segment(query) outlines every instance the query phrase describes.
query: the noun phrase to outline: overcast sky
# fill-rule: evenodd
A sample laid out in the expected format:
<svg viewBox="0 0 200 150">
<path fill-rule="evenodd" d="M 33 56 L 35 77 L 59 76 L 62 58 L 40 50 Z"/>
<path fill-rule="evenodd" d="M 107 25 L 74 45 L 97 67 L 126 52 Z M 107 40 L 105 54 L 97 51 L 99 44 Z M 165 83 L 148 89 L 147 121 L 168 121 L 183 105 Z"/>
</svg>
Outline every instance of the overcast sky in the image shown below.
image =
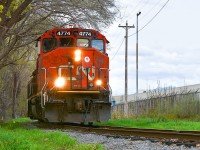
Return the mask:
<svg viewBox="0 0 200 150">
<path fill-rule="evenodd" d="M 186 85 L 199 84 L 200 82 L 200 7 L 200 0 L 170 0 L 169 2 L 151 23 L 147 25 L 144 29 L 139 32 L 139 93 L 144 90 L 157 88 L 160 81 L 160 87 L 175 86 L 177 87 Z M 108 53 L 110 57 L 110 84 L 114 95 L 124 95 L 125 69 L 125 42 L 122 43 L 125 33 L 125 29 L 117 27 L 120 24 L 125 25 L 127 19 L 129 25 L 136 25 L 136 16 L 137 12 L 141 11 L 141 15 L 139 17 L 139 29 L 146 25 L 168 0 L 118 0 L 118 5 L 120 5 L 121 19 L 117 19 L 104 33 L 104 34 L 110 42 L 110 49 Z M 132 94 L 136 92 L 136 41 L 136 28 L 131 28 L 129 31 L 129 35 L 133 35 L 128 38 L 128 94 Z"/>
</svg>

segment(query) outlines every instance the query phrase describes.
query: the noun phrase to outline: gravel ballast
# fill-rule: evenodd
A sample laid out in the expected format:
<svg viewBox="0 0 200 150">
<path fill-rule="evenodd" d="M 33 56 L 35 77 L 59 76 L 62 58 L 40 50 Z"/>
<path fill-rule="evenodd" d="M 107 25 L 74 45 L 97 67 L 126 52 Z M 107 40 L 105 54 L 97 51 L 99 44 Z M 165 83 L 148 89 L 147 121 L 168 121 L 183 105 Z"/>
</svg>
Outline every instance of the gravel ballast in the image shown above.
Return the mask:
<svg viewBox="0 0 200 150">
<path fill-rule="evenodd" d="M 164 144 L 161 142 L 152 142 L 149 140 L 131 140 L 131 138 L 118 138 L 110 137 L 102 135 L 88 133 L 84 133 L 75 131 L 64 131 L 72 137 L 76 138 L 77 139 L 79 143 L 85 143 L 89 144 L 96 143 L 104 145 L 105 148 L 109 150 L 186 150 L 190 149 L 195 150 L 200 150 L 200 147 L 192 147 L 190 148 L 186 147 L 183 145 L 178 146 L 174 144 L 167 146 L 169 145 Z"/>
</svg>

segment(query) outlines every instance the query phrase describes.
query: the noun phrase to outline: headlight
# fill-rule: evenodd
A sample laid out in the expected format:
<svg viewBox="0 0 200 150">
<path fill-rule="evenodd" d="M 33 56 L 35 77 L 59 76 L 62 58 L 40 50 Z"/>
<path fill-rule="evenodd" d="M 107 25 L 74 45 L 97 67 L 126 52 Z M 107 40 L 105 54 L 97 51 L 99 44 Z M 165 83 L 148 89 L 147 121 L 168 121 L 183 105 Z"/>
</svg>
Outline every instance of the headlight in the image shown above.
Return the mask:
<svg viewBox="0 0 200 150">
<path fill-rule="evenodd" d="M 102 85 L 102 81 L 101 80 L 97 80 L 96 82 L 97 86 L 98 86 Z"/>
<path fill-rule="evenodd" d="M 62 77 L 58 77 L 55 81 L 55 83 L 54 83 L 56 87 L 59 87 L 60 88 L 64 86 L 65 84 L 65 79 Z"/>
<path fill-rule="evenodd" d="M 75 61 L 80 61 L 81 59 L 81 57 L 79 56 L 75 56 Z"/>
<path fill-rule="evenodd" d="M 81 59 L 81 50 L 76 50 L 75 53 L 75 61 L 80 61 Z"/>
</svg>

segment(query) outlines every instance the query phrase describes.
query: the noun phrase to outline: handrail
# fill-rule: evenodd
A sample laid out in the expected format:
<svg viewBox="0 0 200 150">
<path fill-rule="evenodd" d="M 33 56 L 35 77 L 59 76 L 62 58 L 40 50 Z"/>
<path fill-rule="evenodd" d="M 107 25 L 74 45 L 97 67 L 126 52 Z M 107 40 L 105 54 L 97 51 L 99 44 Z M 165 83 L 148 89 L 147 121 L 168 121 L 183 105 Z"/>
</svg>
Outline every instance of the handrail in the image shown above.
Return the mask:
<svg viewBox="0 0 200 150">
<path fill-rule="evenodd" d="M 42 88 L 41 93 L 41 107 L 44 108 L 45 104 L 44 100 L 43 99 L 43 91 L 45 88 L 47 84 L 47 80 L 46 82 L 47 78 L 46 80 L 47 76 L 46 68 L 42 68 L 40 69 L 45 70 L 45 82 Z"/>
</svg>

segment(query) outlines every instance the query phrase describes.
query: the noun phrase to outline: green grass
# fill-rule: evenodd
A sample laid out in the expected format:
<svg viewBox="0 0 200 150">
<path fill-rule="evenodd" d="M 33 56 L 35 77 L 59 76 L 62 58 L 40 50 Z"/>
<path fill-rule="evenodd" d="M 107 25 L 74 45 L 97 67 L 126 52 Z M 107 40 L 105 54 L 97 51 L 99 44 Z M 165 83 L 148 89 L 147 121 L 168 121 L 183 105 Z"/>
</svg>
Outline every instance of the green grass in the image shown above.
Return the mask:
<svg viewBox="0 0 200 150">
<path fill-rule="evenodd" d="M 107 122 L 101 123 L 98 124 L 101 125 L 118 126 L 128 127 L 143 128 L 161 129 L 165 129 L 180 130 L 200 130 L 200 122 L 195 121 L 179 120 L 160 119 L 148 118 L 138 118 L 136 119 L 123 119 L 111 120 Z"/>
<path fill-rule="evenodd" d="M 98 144 L 79 144 L 76 140 L 65 133 L 57 131 L 54 132 L 44 131 L 37 129 L 26 129 L 25 127 L 29 126 L 30 124 L 30 120 L 26 118 L 21 118 L 23 119 L 13 120 L 11 122 L 5 123 L 1 123 L 0 126 L 0 149 L 9 150 L 47 150 L 45 149 L 52 150 L 68 150 L 66 149 L 75 150 L 99 150 L 104 149 L 102 145 Z"/>
</svg>

